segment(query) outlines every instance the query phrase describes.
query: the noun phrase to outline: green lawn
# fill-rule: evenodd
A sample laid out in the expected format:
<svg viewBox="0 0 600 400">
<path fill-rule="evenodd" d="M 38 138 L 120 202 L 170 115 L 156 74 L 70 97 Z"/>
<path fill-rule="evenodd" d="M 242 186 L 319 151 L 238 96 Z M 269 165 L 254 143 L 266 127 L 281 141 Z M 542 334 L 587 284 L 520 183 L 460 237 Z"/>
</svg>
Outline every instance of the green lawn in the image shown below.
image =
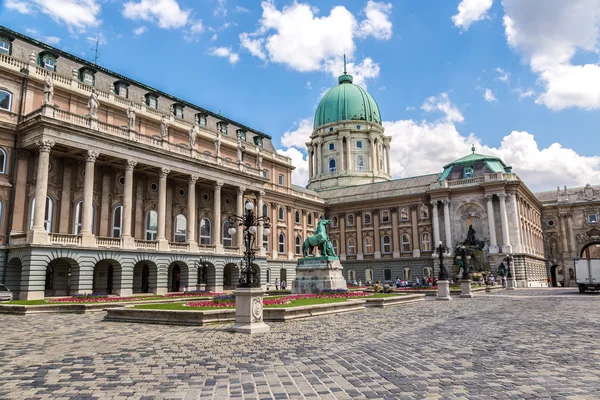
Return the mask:
<svg viewBox="0 0 600 400">
<path fill-rule="evenodd" d="M 1 306 L 1 304 L 18 305 L 37 305 L 50 304 L 45 302 L 45 300 L 12 300 L 14 301 L 4 302 L 0 303 Z"/>
</svg>

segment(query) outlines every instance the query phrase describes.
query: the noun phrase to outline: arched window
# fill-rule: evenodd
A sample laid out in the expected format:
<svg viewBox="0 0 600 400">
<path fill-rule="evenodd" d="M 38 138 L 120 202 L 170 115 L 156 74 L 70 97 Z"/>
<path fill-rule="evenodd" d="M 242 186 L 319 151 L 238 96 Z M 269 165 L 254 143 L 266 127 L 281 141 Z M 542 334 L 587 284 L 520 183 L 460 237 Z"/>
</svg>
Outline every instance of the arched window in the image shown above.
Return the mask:
<svg viewBox="0 0 600 400">
<path fill-rule="evenodd" d="M 388 268 L 387 268 L 383 270 L 384 274 L 384 281 L 391 281 L 392 279 L 392 270 Z"/>
<path fill-rule="evenodd" d="M 354 269 L 349 269 L 348 272 L 348 281 L 352 282 L 356 281 L 356 270 Z"/>
<path fill-rule="evenodd" d="M 361 172 L 365 171 L 365 165 L 364 158 L 361 156 L 360 155 L 357 159 L 357 171 Z"/>
<path fill-rule="evenodd" d="M 383 254 L 388 254 L 392 253 L 391 239 L 389 235 L 384 235 L 381 240 L 382 244 L 382 250 Z"/>
<path fill-rule="evenodd" d="M 0 88 L 0 109 L 6 110 L 7 111 L 11 111 L 12 105 L 12 93 L 6 90 L 1 90 Z"/>
<path fill-rule="evenodd" d="M 387 224 L 391 222 L 390 214 L 389 210 L 385 210 L 381 211 L 381 223 L 383 224 Z"/>
<path fill-rule="evenodd" d="M 335 159 L 330 159 L 329 162 L 329 172 L 336 172 L 336 163 Z"/>
<path fill-rule="evenodd" d="M 347 218 L 347 226 L 354 226 L 355 221 L 355 217 L 354 214 L 350 213 L 349 215 L 348 213 L 346 220 Z"/>
<path fill-rule="evenodd" d="M 269 216 L 268 210 L 269 212 L 268 206 L 267 204 L 263 204 L 262 215 L 265 216 Z"/>
<path fill-rule="evenodd" d="M 404 233 L 402 236 L 402 252 L 409 252 L 411 251 L 410 246 L 410 237 L 408 233 Z"/>
<path fill-rule="evenodd" d="M 429 210 L 427 206 L 424 205 L 420 207 L 420 219 L 424 220 L 429 218 Z"/>
<path fill-rule="evenodd" d="M 373 240 L 370 236 L 366 236 L 364 239 L 364 248 L 365 254 L 373 254 Z"/>
<path fill-rule="evenodd" d="M 431 277 L 432 275 L 432 269 L 429 267 L 424 267 L 423 270 L 423 277 L 427 279 Z"/>
<path fill-rule="evenodd" d="M 331 220 L 331 226 L 333 227 L 337 227 L 338 225 L 338 218 L 337 216 L 333 216 Z"/>
<path fill-rule="evenodd" d="M 370 212 L 369 214 L 368 212 L 363 214 L 363 224 L 366 225 L 371 225 L 372 221 L 372 217 Z"/>
<path fill-rule="evenodd" d="M 368 282 L 373 282 L 374 278 L 373 269 L 369 268 L 367 269 L 365 269 L 365 281 Z"/>
<path fill-rule="evenodd" d="M 423 232 L 422 237 L 422 250 L 425 251 L 431 251 L 431 246 L 430 233 L 428 232 Z"/>
<path fill-rule="evenodd" d="M 278 252 L 281 254 L 285 254 L 286 251 L 285 246 L 285 234 L 281 233 L 280 233 L 278 237 Z"/>
<path fill-rule="evenodd" d="M 283 207 L 280 206 L 278 210 L 278 219 L 281 221 L 285 220 L 284 219 L 285 212 Z"/>
<path fill-rule="evenodd" d="M 178 214 L 175 218 L 174 225 L 174 242 L 186 242 L 187 238 L 187 220 L 186 216 L 182 214 Z"/>
<path fill-rule="evenodd" d="M 229 221 L 225 221 L 223 224 L 223 228 L 222 233 L 223 237 L 222 238 L 222 243 L 224 247 L 232 247 L 234 242 L 234 236 L 230 235 L 229 230 L 232 226 L 232 225 Z"/>
<path fill-rule="evenodd" d="M 348 255 L 356 255 L 356 248 L 355 239 L 353 238 L 349 238 L 347 242 L 348 251 Z"/>
<path fill-rule="evenodd" d="M 51 197 L 47 196 L 46 200 L 46 204 L 44 218 L 44 226 L 47 232 L 52 232 L 53 218 L 53 205 L 54 207 L 53 201 Z M 35 196 L 32 201 L 31 209 L 30 226 L 30 230 L 33 226 L 33 222 L 35 206 Z"/>
<path fill-rule="evenodd" d="M 296 210 L 295 213 L 295 223 L 297 224 L 301 224 L 301 220 L 300 211 Z"/>
<path fill-rule="evenodd" d="M 80 233 L 82 229 L 82 219 L 83 209 L 82 205 L 83 205 L 82 201 L 81 201 L 77 203 L 75 213 L 74 227 L 73 231 L 76 235 Z M 95 208 L 92 204 L 92 222 L 91 231 L 93 234 L 94 230 L 94 222 L 95 212 Z"/>
<path fill-rule="evenodd" d="M 302 240 L 301 236 L 297 235 L 295 239 L 295 254 L 298 255 L 302 254 Z"/>
<path fill-rule="evenodd" d="M 337 255 L 339 255 L 338 248 L 338 241 L 337 239 L 333 239 L 332 241 L 332 245 L 335 253 Z"/>
<path fill-rule="evenodd" d="M 266 271 L 266 283 L 270 283 L 271 279 L 271 271 L 272 270 L 268 269 Z"/>
<path fill-rule="evenodd" d="M 156 210 L 152 210 L 146 213 L 146 222 L 145 224 L 146 228 L 146 240 L 156 240 L 158 223 L 158 214 Z"/>
<path fill-rule="evenodd" d="M 405 222 L 409 220 L 409 217 L 408 208 L 401 208 L 400 215 L 400 220 L 403 222 Z"/>
<path fill-rule="evenodd" d="M 211 245 L 212 243 L 212 236 L 211 221 L 207 218 L 203 218 L 200 222 L 200 245 Z"/>
<path fill-rule="evenodd" d="M 312 213 L 309 212 L 308 215 L 308 225 L 311 226 L 313 225 L 313 217 Z"/>
<path fill-rule="evenodd" d="M 6 172 L 6 166 L 7 156 L 5 150 L 0 148 L 0 174 L 5 174 Z"/>
<path fill-rule="evenodd" d="M 119 205 L 114 208 L 113 212 L 112 221 L 112 237 L 114 238 L 118 238 L 121 236 L 122 232 L 122 222 L 123 206 Z"/>
</svg>

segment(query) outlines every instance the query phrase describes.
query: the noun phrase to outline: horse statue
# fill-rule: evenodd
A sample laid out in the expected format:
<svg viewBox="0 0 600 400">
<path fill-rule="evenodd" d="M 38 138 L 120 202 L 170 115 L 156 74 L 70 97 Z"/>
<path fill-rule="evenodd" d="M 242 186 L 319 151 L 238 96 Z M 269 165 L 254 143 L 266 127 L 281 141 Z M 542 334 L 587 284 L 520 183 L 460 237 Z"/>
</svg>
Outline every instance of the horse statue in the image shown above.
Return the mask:
<svg viewBox="0 0 600 400">
<path fill-rule="evenodd" d="M 313 235 L 307 237 L 303 245 L 303 257 L 308 259 L 309 255 L 309 251 L 312 250 L 314 255 L 314 248 L 318 247 L 322 257 L 337 257 L 334 250 L 331 242 L 327 233 L 326 227 L 330 224 L 330 220 L 320 219 L 315 230 Z"/>
</svg>

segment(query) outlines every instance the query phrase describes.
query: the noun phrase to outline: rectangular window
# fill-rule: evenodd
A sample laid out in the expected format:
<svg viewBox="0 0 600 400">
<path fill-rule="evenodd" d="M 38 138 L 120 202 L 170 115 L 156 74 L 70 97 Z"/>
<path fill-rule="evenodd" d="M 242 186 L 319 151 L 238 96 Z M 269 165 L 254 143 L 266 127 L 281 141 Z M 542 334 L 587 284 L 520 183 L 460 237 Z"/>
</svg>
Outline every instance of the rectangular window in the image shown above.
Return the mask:
<svg viewBox="0 0 600 400">
<path fill-rule="evenodd" d="M 330 151 L 334 151 L 335 149 L 335 144 L 333 143 L 329 143 L 329 149 Z"/>
<path fill-rule="evenodd" d="M 590 223 L 594 224 L 598 222 L 597 214 L 591 214 L 589 215 L 588 216 L 588 223 Z"/>
<path fill-rule="evenodd" d="M 207 124 L 207 117 L 205 115 L 201 115 L 199 118 L 199 124 L 202 126 L 206 126 Z"/>
<path fill-rule="evenodd" d="M 127 98 L 128 95 L 127 88 L 125 85 L 118 85 L 117 88 L 117 94 L 120 96 Z"/>
<path fill-rule="evenodd" d="M 10 41 L 5 38 L 0 38 L 0 53 L 6 54 L 10 54 Z"/>
<path fill-rule="evenodd" d="M 184 108 L 177 106 L 179 107 L 175 107 L 175 116 L 182 119 L 184 118 L 183 109 Z"/>
<path fill-rule="evenodd" d="M 285 183 L 284 176 L 283 174 L 279 174 L 278 177 L 278 183 L 280 186 L 284 186 Z"/>
<path fill-rule="evenodd" d="M 157 98 L 153 96 L 148 96 L 148 107 L 155 109 L 157 109 Z"/>
<path fill-rule="evenodd" d="M 363 142 L 360 140 L 356 142 L 356 148 L 358 149 L 362 149 L 363 147 Z"/>
<path fill-rule="evenodd" d="M 219 131 L 224 135 L 228 135 L 227 128 L 227 124 L 225 123 L 219 123 Z"/>
<path fill-rule="evenodd" d="M 269 173 L 267 169 L 265 169 L 261 172 L 263 173 L 263 178 L 264 178 L 268 179 L 269 177 Z"/>
<path fill-rule="evenodd" d="M 56 63 L 55 59 L 50 57 L 46 57 L 45 59 L 44 57 L 44 68 L 51 71 L 55 71 L 56 67 Z"/>
<path fill-rule="evenodd" d="M 465 168 L 464 169 L 464 179 L 474 178 L 474 173 L 473 168 L 469 168 L 467 167 Z"/>
<path fill-rule="evenodd" d="M 94 84 L 94 74 L 91 72 L 86 70 L 83 74 L 83 82 L 91 86 L 95 85 Z"/>
</svg>

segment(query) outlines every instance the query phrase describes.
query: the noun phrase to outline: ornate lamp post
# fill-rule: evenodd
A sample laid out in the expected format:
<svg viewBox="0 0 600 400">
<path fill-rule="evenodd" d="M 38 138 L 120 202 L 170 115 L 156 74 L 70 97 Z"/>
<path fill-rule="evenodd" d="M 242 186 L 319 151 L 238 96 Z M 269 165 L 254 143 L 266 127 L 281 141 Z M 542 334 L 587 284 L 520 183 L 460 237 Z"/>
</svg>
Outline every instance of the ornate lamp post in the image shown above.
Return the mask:
<svg viewBox="0 0 600 400">
<path fill-rule="evenodd" d="M 245 215 L 241 216 L 236 215 L 230 216 L 228 220 L 233 226 L 227 231 L 231 236 L 235 235 L 237 231 L 235 225 L 243 227 L 241 234 L 243 234 L 245 249 L 243 257 L 240 263 L 240 276 L 238 288 L 254 288 L 261 287 L 260 282 L 260 274 L 253 266 L 255 258 L 254 243 L 257 231 L 257 227 L 262 224 L 264 228 L 263 235 L 269 235 L 270 231 L 270 220 L 268 216 L 256 216 L 254 213 L 254 205 L 249 201 L 245 207 L 246 211 Z"/>
<path fill-rule="evenodd" d="M 439 259 L 440 268 L 439 273 L 439 278 L 437 283 L 438 291 L 437 300 L 452 300 L 450 295 L 449 284 L 449 277 L 448 272 L 444 264 L 444 254 L 448 254 L 449 248 L 443 245 L 442 241 L 439 241 L 438 245 L 435 249 L 435 253 L 438 255 Z"/>
<path fill-rule="evenodd" d="M 245 249 L 243 257 L 240 263 L 240 278 L 238 287 L 234 292 L 236 299 L 236 321 L 232 329 L 234 332 L 250 334 L 265 332 L 269 331 L 270 327 L 263 322 L 263 298 L 264 292 L 261 287 L 260 282 L 260 273 L 253 265 L 255 260 L 254 241 L 258 226 L 264 225 L 264 234 L 269 234 L 270 222 L 268 216 L 256 216 L 254 213 L 254 205 L 249 201 L 245 207 L 246 213 L 242 216 L 234 215 L 228 218 L 232 226 L 227 232 L 233 236 L 236 232 L 235 224 L 243 228 L 239 234 L 243 234 Z"/>
<path fill-rule="evenodd" d="M 463 270 L 461 278 L 461 298 L 469 298 L 474 297 L 471 288 L 471 275 L 470 277 L 471 268 L 470 264 L 471 256 L 470 251 L 464 246 L 458 246 L 456 250 L 457 258 L 459 258 L 462 269 Z"/>
<path fill-rule="evenodd" d="M 506 256 L 504 261 L 506 262 L 507 270 L 507 285 L 506 289 L 509 290 L 515 290 L 516 282 L 512 272 L 512 268 L 511 265 L 514 261 L 513 256 L 509 254 L 509 255 Z"/>
</svg>

